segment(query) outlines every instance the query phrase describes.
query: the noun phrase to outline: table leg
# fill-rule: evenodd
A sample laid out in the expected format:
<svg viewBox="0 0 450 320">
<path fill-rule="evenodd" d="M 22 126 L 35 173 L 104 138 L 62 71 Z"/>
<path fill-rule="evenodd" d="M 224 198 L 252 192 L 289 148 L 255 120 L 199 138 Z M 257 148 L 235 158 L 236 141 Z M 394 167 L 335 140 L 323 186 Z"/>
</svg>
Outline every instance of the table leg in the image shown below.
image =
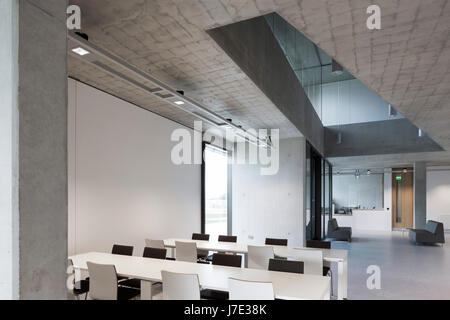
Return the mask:
<svg viewBox="0 0 450 320">
<path fill-rule="evenodd" d="M 347 283 L 348 279 L 347 268 L 347 262 L 346 260 L 344 261 L 339 261 L 338 264 L 338 300 L 348 299 L 347 298 Z"/>
<path fill-rule="evenodd" d="M 141 300 L 152 300 L 152 285 L 153 283 L 151 281 L 141 280 Z"/>
<path fill-rule="evenodd" d="M 329 287 L 325 295 L 324 294 L 323 300 L 331 300 L 331 283 L 332 279 L 330 277 Z"/>
<path fill-rule="evenodd" d="M 247 268 L 248 268 L 248 254 L 246 253 L 244 253 L 244 267 Z"/>
</svg>

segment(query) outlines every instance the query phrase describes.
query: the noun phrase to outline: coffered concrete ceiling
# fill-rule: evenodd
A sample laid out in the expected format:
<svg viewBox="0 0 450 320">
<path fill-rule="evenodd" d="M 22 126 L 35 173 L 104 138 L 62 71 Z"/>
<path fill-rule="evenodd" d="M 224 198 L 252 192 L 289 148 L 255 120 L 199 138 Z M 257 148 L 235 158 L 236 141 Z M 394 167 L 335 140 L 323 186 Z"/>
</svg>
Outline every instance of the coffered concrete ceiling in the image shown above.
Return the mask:
<svg viewBox="0 0 450 320">
<path fill-rule="evenodd" d="M 275 11 L 308 37 L 370 88 L 391 104 L 445 149 L 450 149 L 450 0 L 215 0 L 70 0 L 82 7 L 82 31 L 88 33 L 92 42 L 108 50 L 172 86 L 185 90 L 186 94 L 222 115 L 256 128 L 267 127 L 284 128 L 284 136 L 300 135 L 295 128 L 217 45 L 207 34 L 205 30 L 262 15 Z M 366 8 L 373 3 L 381 7 L 382 30 L 368 30 L 366 26 Z M 83 73 L 72 61 L 69 66 L 69 74 L 89 83 L 100 82 L 95 71 L 86 69 Z M 426 157 L 430 162 L 450 158 L 450 152 L 410 155 L 409 162 Z M 105 90 L 121 96 L 128 90 L 111 80 L 111 84 Z M 178 110 L 169 116 L 180 122 L 186 121 Z M 164 115 L 164 107 L 159 106 L 157 112 Z M 390 157 L 401 161 L 402 155 Z"/>
</svg>

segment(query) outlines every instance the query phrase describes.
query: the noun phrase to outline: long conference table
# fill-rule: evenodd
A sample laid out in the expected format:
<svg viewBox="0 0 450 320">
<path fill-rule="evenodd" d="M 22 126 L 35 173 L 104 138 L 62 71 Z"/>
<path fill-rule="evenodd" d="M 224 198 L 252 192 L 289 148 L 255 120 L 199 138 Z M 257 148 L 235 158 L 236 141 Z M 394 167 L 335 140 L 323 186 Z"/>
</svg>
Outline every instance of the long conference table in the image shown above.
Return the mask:
<svg viewBox="0 0 450 320">
<path fill-rule="evenodd" d="M 111 264 L 115 266 L 118 275 L 141 280 L 141 300 L 152 300 L 152 283 L 162 281 L 161 270 L 180 273 L 198 274 L 200 285 L 203 289 L 211 289 L 215 290 L 228 291 L 228 280 L 230 277 L 254 281 L 261 281 L 272 282 L 274 289 L 275 298 L 287 300 L 330 300 L 330 278 L 321 276 L 289 273 L 243 268 L 238 268 L 178 261 L 154 259 L 132 256 L 117 255 L 108 253 L 90 252 L 69 257 L 73 262 L 74 269 L 83 270 L 87 271 L 87 262 L 91 262 L 101 264 Z"/>
<path fill-rule="evenodd" d="M 295 260 L 298 256 L 298 250 L 322 250 L 324 265 L 330 265 L 330 263 L 337 263 L 338 272 L 337 277 L 338 286 L 337 291 L 337 299 L 340 300 L 347 299 L 347 295 L 348 273 L 347 269 L 348 261 L 348 254 L 347 250 L 335 249 L 323 249 L 301 248 L 282 246 L 277 246 L 273 245 L 275 255 Z M 167 239 L 163 241 L 167 248 L 174 249 L 176 241 L 187 242 L 196 242 L 198 249 L 219 252 L 223 252 L 243 254 L 245 259 L 245 265 L 247 265 L 248 257 L 248 249 L 247 244 L 241 243 L 222 242 L 214 241 L 191 240 L 189 239 Z"/>
</svg>

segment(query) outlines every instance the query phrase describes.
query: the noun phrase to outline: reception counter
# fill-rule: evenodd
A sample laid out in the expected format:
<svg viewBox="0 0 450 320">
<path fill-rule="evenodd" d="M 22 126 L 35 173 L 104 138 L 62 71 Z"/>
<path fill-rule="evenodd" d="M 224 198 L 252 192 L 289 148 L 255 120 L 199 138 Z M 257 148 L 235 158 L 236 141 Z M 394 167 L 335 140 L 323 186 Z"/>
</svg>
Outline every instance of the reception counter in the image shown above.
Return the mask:
<svg viewBox="0 0 450 320">
<path fill-rule="evenodd" d="M 333 216 L 337 221 L 339 226 L 346 227 L 352 227 L 352 231 L 362 231 L 366 230 L 375 231 L 391 231 L 391 212 L 384 210 L 360 210 L 354 209 L 351 214 L 333 214 Z"/>
</svg>

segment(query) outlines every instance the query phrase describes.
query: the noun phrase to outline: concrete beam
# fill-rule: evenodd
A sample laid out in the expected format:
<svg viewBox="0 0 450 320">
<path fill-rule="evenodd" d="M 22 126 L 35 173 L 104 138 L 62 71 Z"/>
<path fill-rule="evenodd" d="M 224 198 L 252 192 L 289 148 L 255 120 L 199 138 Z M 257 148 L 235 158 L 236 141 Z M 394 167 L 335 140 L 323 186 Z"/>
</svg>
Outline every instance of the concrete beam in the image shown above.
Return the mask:
<svg viewBox="0 0 450 320">
<path fill-rule="evenodd" d="M 427 178 L 427 174 L 426 169 L 427 167 L 425 162 L 416 162 L 414 165 L 414 228 L 419 229 L 424 229 L 426 224 L 426 204 Z"/>
<path fill-rule="evenodd" d="M 326 157 L 343 157 L 392 154 L 443 151 L 443 149 L 431 139 L 428 136 L 418 137 L 418 128 L 407 119 L 392 120 L 369 122 L 326 127 L 325 130 L 325 143 Z M 338 133 L 341 133 L 342 142 L 338 145 Z"/>
<path fill-rule="evenodd" d="M 320 153 L 324 153 L 324 130 L 320 119 L 316 113 L 295 73 L 289 63 L 283 51 L 263 16 L 206 31 L 261 90 Z"/>
</svg>

